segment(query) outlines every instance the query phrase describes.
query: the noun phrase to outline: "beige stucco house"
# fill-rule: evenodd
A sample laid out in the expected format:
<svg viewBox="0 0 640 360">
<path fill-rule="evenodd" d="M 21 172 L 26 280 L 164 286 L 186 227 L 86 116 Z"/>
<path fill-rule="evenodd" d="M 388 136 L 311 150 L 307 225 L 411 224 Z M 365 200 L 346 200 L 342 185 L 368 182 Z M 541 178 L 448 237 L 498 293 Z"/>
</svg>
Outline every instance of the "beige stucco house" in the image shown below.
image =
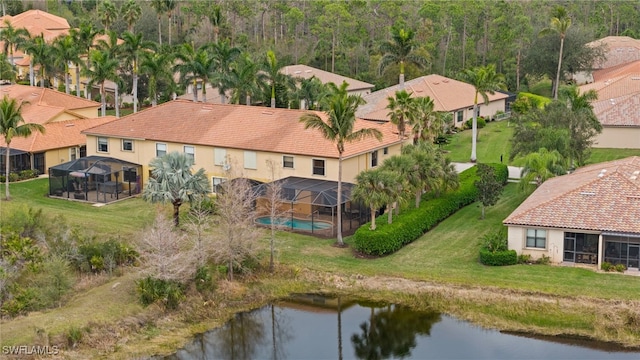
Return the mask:
<svg viewBox="0 0 640 360">
<path fill-rule="evenodd" d="M 196 168 L 204 168 L 211 181 L 213 191 L 228 175 L 228 171 L 232 170 L 246 178 L 266 183 L 274 178 L 298 177 L 334 181 L 338 179 L 338 154 L 335 144 L 325 139 L 317 130 L 305 129 L 299 118 L 308 111 L 239 105 L 206 104 L 183 100 L 174 100 L 84 131 L 87 136 L 87 155 L 98 155 L 107 156 L 143 165 L 142 183 L 146 183 L 149 176 L 149 161 L 155 157 L 174 151 L 183 152 L 194 158 Z M 387 157 L 400 153 L 400 146 L 408 139 L 400 139 L 393 124 L 357 120 L 355 129 L 366 127 L 379 129 L 383 135 L 382 141 L 372 138 L 346 144 L 343 163 L 343 181 L 352 182 L 360 171 L 377 166 Z M 270 161 L 277 166 L 273 175 L 266 164 Z M 318 116 L 325 117 L 325 113 L 317 112 Z"/>
<path fill-rule="evenodd" d="M 577 170 L 571 174 L 549 179 L 537 189 L 514 211 L 503 222 L 508 228 L 508 247 L 520 254 L 529 254 L 535 260 L 547 255 L 552 263 L 569 265 L 582 264 L 599 267 L 604 261 L 614 264 L 623 264 L 630 269 L 638 270 L 640 259 L 640 157 L 635 156 L 624 159 L 586 166 Z"/>
<path fill-rule="evenodd" d="M 414 97 L 430 97 L 434 103 L 434 110 L 440 112 L 448 112 L 452 114 L 454 127 L 462 127 L 465 121 L 473 117 L 473 111 L 475 95 L 475 89 L 472 85 L 436 74 L 432 74 L 405 82 L 404 89 Z M 363 119 L 377 121 L 389 121 L 388 97 L 395 97 L 395 92 L 401 90 L 400 85 L 396 85 L 362 96 L 366 103 L 359 108 L 356 115 Z M 501 111 L 506 111 L 506 101 L 508 95 L 498 92 L 488 94 L 489 102 L 486 106 L 482 101 L 478 106 L 479 116 L 490 117 Z"/>
</svg>

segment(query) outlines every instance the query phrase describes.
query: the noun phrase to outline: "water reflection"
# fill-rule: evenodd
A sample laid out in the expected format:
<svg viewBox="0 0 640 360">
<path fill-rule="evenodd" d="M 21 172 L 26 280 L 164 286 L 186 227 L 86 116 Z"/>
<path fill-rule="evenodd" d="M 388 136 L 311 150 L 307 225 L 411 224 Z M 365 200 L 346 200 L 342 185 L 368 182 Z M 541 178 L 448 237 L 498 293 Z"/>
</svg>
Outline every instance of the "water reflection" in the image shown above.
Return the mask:
<svg viewBox="0 0 640 360">
<path fill-rule="evenodd" d="M 401 306 L 358 302 L 344 298 L 327 298 L 315 295 L 305 295 L 264 307 L 251 312 L 238 314 L 226 325 L 198 336 L 189 344 L 174 354 L 163 359 L 200 359 L 375 359 L 424 359 L 429 358 L 446 359 L 534 359 L 551 358 L 574 359 L 640 359 L 640 353 L 610 346 L 598 348 L 597 342 L 564 344 L 502 333 L 484 329 L 439 313 L 424 311 L 415 311 Z"/>
</svg>

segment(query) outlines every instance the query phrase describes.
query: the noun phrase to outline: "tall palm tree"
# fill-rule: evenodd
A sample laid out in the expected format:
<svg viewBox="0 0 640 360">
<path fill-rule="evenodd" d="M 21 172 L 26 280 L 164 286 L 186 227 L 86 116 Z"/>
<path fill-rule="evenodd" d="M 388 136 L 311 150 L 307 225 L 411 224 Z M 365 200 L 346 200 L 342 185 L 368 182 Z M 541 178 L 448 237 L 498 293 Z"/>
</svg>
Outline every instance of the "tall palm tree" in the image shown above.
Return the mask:
<svg viewBox="0 0 640 360">
<path fill-rule="evenodd" d="M 434 102 L 429 96 L 414 98 L 414 103 L 415 115 L 410 118 L 410 123 L 414 137 L 414 144 L 421 142 L 427 142 L 432 143 L 436 137 L 443 133 L 444 127 L 444 118 L 440 112 L 434 111 Z"/>
<path fill-rule="evenodd" d="M 565 174 L 565 161 L 562 156 L 557 150 L 549 151 L 545 148 L 541 148 L 538 152 L 531 153 L 526 156 L 523 168 L 521 173 L 520 188 L 522 190 L 528 190 L 532 184 L 538 187 L 545 181 L 548 179 L 556 176 Z"/>
<path fill-rule="evenodd" d="M 284 84 L 285 86 L 289 83 L 293 81 L 291 77 L 281 73 L 282 65 L 277 59 L 274 51 L 271 50 L 267 51 L 265 60 L 262 64 L 261 71 L 259 75 L 259 80 L 269 85 L 271 94 L 271 107 L 276 108 L 276 88 L 277 84 Z"/>
<path fill-rule="evenodd" d="M 158 24 L 158 41 L 159 45 L 162 45 L 161 18 L 162 14 L 164 14 L 166 6 L 165 1 L 166 0 L 152 0 L 150 4 L 151 7 L 156 11 Z"/>
<path fill-rule="evenodd" d="M 135 0 L 129 0 L 123 4 L 121 8 L 121 11 L 123 18 L 127 23 L 127 28 L 129 32 L 134 33 L 134 27 L 135 23 L 139 20 L 142 14 L 142 10 L 140 4 Z"/>
<path fill-rule="evenodd" d="M 360 172 L 356 177 L 356 185 L 352 191 L 352 199 L 360 201 L 370 207 L 371 221 L 370 230 L 376 230 L 376 210 L 392 201 L 393 192 L 393 188 L 399 180 L 398 175 L 389 171 L 378 168 Z"/>
<path fill-rule="evenodd" d="M 52 47 L 45 41 L 44 36 L 41 34 L 29 39 L 24 45 L 24 51 L 29 54 L 30 62 L 30 85 L 35 86 L 34 66 L 39 66 L 40 70 L 41 83 L 41 87 L 44 87 L 45 71 L 47 67 L 53 62 L 52 55 Z"/>
<path fill-rule="evenodd" d="M 5 53 L 0 53 L 0 79 L 15 81 L 16 75 L 16 73 L 15 69 L 10 63 Z"/>
<path fill-rule="evenodd" d="M 136 113 L 138 108 L 138 86 L 139 68 L 140 58 L 142 54 L 149 51 L 155 43 L 143 40 L 142 33 L 136 34 L 127 31 L 122 34 L 123 42 L 121 45 L 121 49 L 125 59 L 131 69 L 132 77 L 133 112 Z"/>
<path fill-rule="evenodd" d="M 26 41 L 29 37 L 29 32 L 24 28 L 15 28 L 9 20 L 4 20 L 4 28 L 0 32 L 0 41 L 4 41 L 4 53 L 8 55 L 9 60 L 12 66 L 16 65 L 15 64 L 14 57 L 14 49 L 19 46 Z"/>
<path fill-rule="evenodd" d="M 114 3 L 109 0 L 105 0 L 100 2 L 98 6 L 98 13 L 101 21 L 104 27 L 105 32 L 109 32 L 110 25 L 114 23 L 118 16 L 118 11 Z"/>
<path fill-rule="evenodd" d="M 371 128 L 362 128 L 354 130 L 356 121 L 355 114 L 357 107 L 363 103 L 363 99 L 359 96 L 346 94 L 346 84 L 343 84 L 339 92 L 335 93 L 328 102 L 329 107 L 326 113 L 327 117 L 326 121 L 321 118 L 317 113 L 308 113 L 299 118 L 304 124 L 305 129 L 317 129 L 326 139 L 335 143 L 338 153 L 338 177 L 337 200 L 337 245 L 344 246 L 342 235 L 342 160 L 345 149 L 345 144 L 361 140 L 370 137 L 374 137 L 380 141 L 382 138 L 382 134 L 379 130 Z"/>
<path fill-rule="evenodd" d="M 215 4 L 210 7 L 210 11 L 208 12 L 207 16 L 213 28 L 214 42 L 215 43 L 219 42 L 218 41 L 220 29 L 224 19 L 222 13 L 220 5 Z"/>
<path fill-rule="evenodd" d="M 402 147 L 402 154 L 412 159 L 412 167 L 409 173 L 406 177 L 414 192 L 415 198 L 415 208 L 419 207 L 423 193 L 432 189 L 437 181 L 440 174 L 439 168 L 440 164 L 436 158 L 436 152 L 431 144 L 422 142 L 422 143 L 409 145 Z"/>
<path fill-rule="evenodd" d="M 175 57 L 179 60 L 174 69 L 180 73 L 181 82 L 187 83 L 191 83 L 193 87 L 193 95 L 194 102 L 198 102 L 198 91 L 197 86 L 199 82 L 202 84 L 203 101 L 206 102 L 206 86 L 209 82 L 210 73 L 215 61 L 208 50 L 208 46 L 204 45 L 196 49 L 189 43 L 183 43 Z"/>
<path fill-rule="evenodd" d="M 143 199 L 154 203 L 163 203 L 170 202 L 173 206 L 173 214 L 174 226 L 179 226 L 179 208 L 184 202 L 192 200 L 195 196 L 202 195 L 210 192 L 209 185 L 205 170 L 201 168 L 193 174 L 192 172 L 193 160 L 183 153 L 177 152 L 170 152 L 161 157 L 157 157 L 151 160 L 149 165 L 151 169 L 151 176 L 142 193 Z"/>
<path fill-rule="evenodd" d="M 251 105 L 251 96 L 258 91 L 257 78 L 258 66 L 251 58 L 250 53 L 242 53 L 236 60 L 232 66 L 231 75 L 231 84 L 232 92 L 231 99 L 232 103 L 240 104 L 243 99 L 244 99 L 246 105 Z"/>
<path fill-rule="evenodd" d="M 173 63 L 173 55 L 163 51 L 156 52 L 144 52 L 140 64 L 140 71 L 149 77 L 148 84 L 148 94 L 153 108 L 157 105 L 158 95 L 157 91 L 159 82 L 167 81 L 168 82 L 173 82 L 171 67 Z"/>
<path fill-rule="evenodd" d="M 164 0 L 164 4 L 165 2 L 164 8 L 167 14 L 168 20 L 168 43 L 171 47 L 172 41 L 172 20 L 173 12 L 174 10 L 177 5 L 177 0 Z"/>
<path fill-rule="evenodd" d="M 116 81 L 118 80 L 117 70 L 119 65 L 118 60 L 109 56 L 108 52 L 101 50 L 92 50 L 90 54 L 90 67 L 84 70 L 84 75 L 90 79 L 87 87 L 91 87 L 95 84 L 99 84 L 100 88 L 101 102 L 101 116 L 106 116 L 106 97 L 105 84 L 107 80 Z"/>
<path fill-rule="evenodd" d="M 398 134 L 401 139 L 405 137 L 406 125 L 407 122 L 411 123 L 414 122 L 413 118 L 415 114 L 413 97 L 411 99 L 411 93 L 409 93 L 405 90 L 401 90 L 395 92 L 395 97 L 388 97 L 388 103 L 387 107 L 390 111 L 388 114 L 392 123 L 397 125 Z"/>
<path fill-rule="evenodd" d="M 231 74 L 232 72 L 231 65 L 236 58 L 241 54 L 241 50 L 237 47 L 230 46 L 229 41 L 222 41 L 211 44 L 209 48 L 214 62 L 212 67 L 213 69 L 211 82 L 213 86 L 217 87 L 221 99 L 221 103 L 224 104 L 226 91 L 231 88 L 232 81 Z"/>
<path fill-rule="evenodd" d="M 482 96 L 485 105 L 489 103 L 488 94 L 494 95 L 496 90 L 506 88 L 504 76 L 496 72 L 495 64 L 488 64 L 490 65 L 465 70 L 462 74 L 463 80 L 474 86 L 475 90 L 472 126 L 472 143 L 471 162 L 476 162 L 477 132 L 478 96 Z"/>
<path fill-rule="evenodd" d="M 381 75 L 390 64 L 399 64 L 400 69 L 399 80 L 400 88 L 404 88 L 405 63 L 413 64 L 421 69 L 425 67 L 428 62 L 426 58 L 414 53 L 416 47 L 415 32 L 411 29 L 406 29 L 395 25 L 391 30 L 391 39 L 381 44 L 380 49 L 383 55 L 379 62 L 378 71 Z"/>
<path fill-rule="evenodd" d="M 78 47 L 81 58 L 85 58 L 85 63 L 81 66 L 76 66 L 76 86 L 77 96 L 80 96 L 80 73 L 82 67 L 89 68 L 90 64 L 90 59 L 89 54 L 94 44 L 95 38 L 99 33 L 90 22 L 84 21 L 80 23 L 79 28 L 72 28 L 69 34 L 72 36 Z M 85 87 L 86 95 L 87 99 L 90 95 L 89 94 L 88 87 Z"/>
<path fill-rule="evenodd" d="M 55 61 L 64 70 L 65 91 L 68 95 L 70 92 L 70 64 L 80 64 L 80 59 L 79 48 L 71 35 L 64 36 L 61 36 L 55 39 L 52 46 Z"/>
<path fill-rule="evenodd" d="M 42 125 L 34 123 L 25 123 L 22 114 L 22 107 L 24 103 L 18 103 L 16 99 L 11 99 L 6 94 L 0 104 L 0 133 L 3 137 L 6 144 L 5 155 L 5 196 L 6 200 L 10 200 L 9 182 L 10 164 L 10 146 L 11 142 L 14 137 L 29 137 L 33 131 L 38 131 L 44 134 L 45 130 Z"/>
<path fill-rule="evenodd" d="M 553 89 L 553 93 L 554 99 L 558 100 L 558 92 L 561 70 L 563 51 L 565 36 L 572 22 L 565 8 L 561 6 L 556 6 L 553 12 L 549 27 L 546 28 L 540 31 L 539 36 L 546 36 L 553 33 L 559 34 L 560 40 L 560 46 L 557 71 Z"/>
</svg>

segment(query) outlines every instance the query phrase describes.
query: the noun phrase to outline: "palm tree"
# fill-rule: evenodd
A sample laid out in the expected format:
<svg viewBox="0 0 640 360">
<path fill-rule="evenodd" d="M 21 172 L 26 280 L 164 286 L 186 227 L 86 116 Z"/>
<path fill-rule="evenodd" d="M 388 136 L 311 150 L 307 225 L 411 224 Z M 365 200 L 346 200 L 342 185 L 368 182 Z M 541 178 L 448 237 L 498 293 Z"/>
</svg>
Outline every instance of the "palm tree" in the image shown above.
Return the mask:
<svg viewBox="0 0 640 360">
<path fill-rule="evenodd" d="M 30 85 L 35 86 L 34 66 L 39 65 L 40 69 L 41 83 L 41 87 L 44 87 L 45 71 L 47 66 L 53 62 L 51 54 L 52 50 L 51 46 L 46 42 L 42 34 L 41 34 L 28 40 L 24 45 L 24 51 L 29 54 L 30 62 Z"/>
<path fill-rule="evenodd" d="M 369 206 L 371 214 L 371 221 L 370 230 L 376 230 L 376 210 L 391 202 L 394 186 L 399 182 L 398 175 L 389 171 L 378 168 L 360 172 L 356 177 L 356 185 L 352 191 L 352 199 L 360 201 Z"/>
<path fill-rule="evenodd" d="M 0 79 L 11 80 L 9 81 L 14 81 L 16 77 L 16 73 L 15 69 L 10 63 L 5 53 L 0 53 Z"/>
<path fill-rule="evenodd" d="M 558 100 L 558 92 L 561 70 L 563 51 L 565 37 L 568 30 L 571 25 L 571 19 L 564 7 L 558 5 L 554 8 L 549 27 L 540 31 L 539 36 L 546 36 L 553 33 L 557 33 L 560 37 L 560 47 L 558 60 L 558 64 L 555 82 L 554 81 L 553 92 L 554 100 Z"/>
<path fill-rule="evenodd" d="M 411 98 L 411 93 L 409 93 L 405 90 L 401 90 L 395 92 L 395 97 L 388 97 L 388 103 L 387 107 L 390 111 L 388 114 L 392 123 L 397 125 L 399 138 L 403 139 L 405 135 L 406 123 L 410 123 L 414 122 L 413 118 L 415 113 L 413 102 L 414 98 Z"/>
<path fill-rule="evenodd" d="M 157 105 L 158 96 L 157 92 L 158 88 L 158 83 L 164 81 L 173 82 L 171 67 L 173 63 L 173 55 L 162 51 L 157 52 L 144 52 L 140 64 L 140 71 L 149 77 L 148 84 L 148 94 L 153 108 Z"/>
<path fill-rule="evenodd" d="M 72 28 L 69 33 L 73 38 L 79 50 L 80 56 L 86 58 L 85 64 L 82 66 L 88 69 L 90 66 L 90 61 L 89 54 L 94 44 L 95 38 L 99 33 L 90 22 L 83 21 L 78 28 Z M 76 84 L 77 96 L 80 96 L 80 78 L 81 66 L 76 66 Z M 88 87 L 85 87 L 86 95 L 87 99 L 89 96 Z"/>
<path fill-rule="evenodd" d="M 115 6 L 114 3 L 109 0 L 105 0 L 98 4 L 98 11 L 100 19 L 104 27 L 105 33 L 109 31 L 109 26 L 117 19 L 118 15 L 118 11 Z"/>
<path fill-rule="evenodd" d="M 270 86 L 271 98 L 271 107 L 276 108 L 276 88 L 277 84 L 285 84 L 285 86 L 289 83 L 293 81 L 291 77 L 281 73 L 282 66 L 277 59 L 274 51 L 269 50 L 266 55 L 265 61 L 263 62 L 261 70 L 264 70 L 259 75 L 259 80 Z"/>
<path fill-rule="evenodd" d="M 496 73 L 495 64 L 490 64 L 486 66 L 469 69 L 463 71 L 462 76 L 463 80 L 474 86 L 475 91 L 472 126 L 472 143 L 471 162 L 476 162 L 477 132 L 478 99 L 479 95 L 482 97 L 486 106 L 489 102 L 488 94 L 495 95 L 495 90 L 506 88 L 504 75 Z"/>
<path fill-rule="evenodd" d="M 220 5 L 215 4 L 210 7 L 210 11 L 208 12 L 207 16 L 213 28 L 214 39 L 214 43 L 218 42 L 220 27 L 223 22 L 223 17 Z"/>
<path fill-rule="evenodd" d="M 0 32 L 0 41 L 4 41 L 4 53 L 8 55 L 9 60 L 12 66 L 16 65 L 15 64 L 14 57 L 14 49 L 17 47 L 22 45 L 30 36 L 28 31 L 24 28 L 15 28 L 9 20 L 4 20 L 4 28 Z"/>
<path fill-rule="evenodd" d="M 106 97 L 105 84 L 107 80 L 117 81 L 118 76 L 117 71 L 119 64 L 118 60 L 114 58 L 111 58 L 107 52 L 102 50 L 93 50 L 90 54 L 90 67 L 84 70 L 84 75 L 90 79 L 87 86 L 91 87 L 95 84 L 99 84 L 100 88 L 101 102 L 101 116 L 106 116 Z"/>
<path fill-rule="evenodd" d="M 338 153 L 338 177 L 337 200 L 337 242 L 338 246 L 344 246 L 342 235 L 342 159 L 345 149 L 345 144 L 361 140 L 370 137 L 374 137 L 380 141 L 382 138 L 382 134 L 378 129 L 366 128 L 354 129 L 356 121 L 355 114 L 357 107 L 363 103 L 363 99 L 359 96 L 346 94 L 346 82 L 340 88 L 341 91 L 335 93 L 328 102 L 329 108 L 326 113 L 327 117 L 326 123 L 317 113 L 308 113 L 299 118 L 304 124 L 305 129 L 316 129 L 322 134 L 324 138 L 335 143 Z"/>
<path fill-rule="evenodd" d="M 142 12 L 141 6 L 139 4 L 136 0 L 129 0 L 123 4 L 121 8 L 121 12 L 124 20 L 127 22 L 127 28 L 130 33 L 133 33 L 135 23 L 140 19 Z"/>
<path fill-rule="evenodd" d="M 164 0 L 165 5 L 164 6 L 165 11 L 167 12 L 168 20 L 168 42 L 171 47 L 172 41 L 172 19 L 173 11 L 177 5 L 177 1 L 175 0 Z"/>
<path fill-rule="evenodd" d="M 209 183 L 207 179 L 205 170 L 201 168 L 193 174 L 192 172 L 193 160 L 183 153 L 177 152 L 170 152 L 161 157 L 157 157 L 151 160 L 149 165 L 151 169 L 151 176 L 142 193 L 143 199 L 154 203 L 163 203 L 170 202 L 173 206 L 173 214 L 174 226 L 179 226 L 179 209 L 183 202 L 192 200 L 196 195 L 203 195 L 210 192 Z"/>
<path fill-rule="evenodd" d="M 392 221 L 392 215 L 393 203 L 395 203 L 396 215 L 399 214 L 401 205 L 405 204 L 407 200 L 407 196 L 410 192 L 416 182 L 414 172 L 417 165 L 412 157 L 404 155 L 393 155 L 384 161 L 381 167 L 383 169 L 389 171 L 398 175 L 399 180 L 395 185 L 393 189 L 393 194 L 388 209 L 389 213 L 388 220 L 389 225 Z"/>
<path fill-rule="evenodd" d="M 162 15 L 165 11 L 166 3 L 165 5 L 165 0 L 152 0 L 150 6 L 156 11 L 158 24 L 158 41 L 159 45 L 162 45 L 161 22 L 161 17 Z"/>
<path fill-rule="evenodd" d="M 528 154 L 525 158 L 525 162 L 521 172 L 520 189 L 523 190 L 527 190 L 533 183 L 537 188 L 545 181 L 548 179 L 556 176 L 565 174 L 565 162 L 562 156 L 557 150 L 549 151 L 545 148 L 541 148 L 538 152 Z"/>
<path fill-rule="evenodd" d="M 5 155 L 5 196 L 6 200 L 10 200 L 9 183 L 10 175 L 10 146 L 11 142 L 14 137 L 26 137 L 30 136 L 32 132 L 37 131 L 44 133 L 45 129 L 42 125 L 35 123 L 25 123 L 22 114 L 22 107 L 24 103 L 18 103 L 16 99 L 11 99 L 6 94 L 0 104 L 0 133 L 3 137 L 6 144 Z"/>
<path fill-rule="evenodd" d="M 252 59 L 249 53 L 242 53 L 236 60 L 231 69 L 231 87 L 232 91 L 231 100 L 232 103 L 240 104 L 243 98 L 245 99 L 245 105 L 251 105 L 251 95 L 258 91 L 257 78 L 257 73 L 258 67 Z"/>
<path fill-rule="evenodd" d="M 415 32 L 410 29 L 405 29 L 395 25 L 391 30 L 392 39 L 381 44 L 380 49 L 384 55 L 380 60 L 378 70 L 379 74 L 383 73 L 387 66 L 391 64 L 399 64 L 400 69 L 399 80 L 401 90 L 404 86 L 405 63 L 413 64 L 422 70 L 427 64 L 427 59 L 422 56 L 418 55 L 413 52 L 416 46 L 415 37 Z"/>
<path fill-rule="evenodd" d="M 70 75 L 69 71 L 71 63 L 76 64 L 76 68 L 80 61 L 79 49 L 72 36 L 68 35 L 66 36 L 62 36 L 55 39 L 52 45 L 53 52 L 55 61 L 60 65 L 64 72 L 65 92 L 69 95 L 71 86 L 70 81 Z"/>
<path fill-rule="evenodd" d="M 325 98 L 331 94 L 331 90 L 316 77 L 312 76 L 311 78 L 297 78 L 298 83 L 297 90 L 294 94 L 296 100 L 300 102 L 301 108 L 315 110 L 319 110 L 319 104 L 324 101 Z"/>
<path fill-rule="evenodd" d="M 217 87 L 221 99 L 221 103 L 225 104 L 225 92 L 231 88 L 232 81 L 231 76 L 231 65 L 236 58 L 241 54 L 241 50 L 237 47 L 231 47 L 228 41 L 222 41 L 211 44 L 210 48 L 213 60 L 213 70 L 211 82 L 213 86 Z"/>
<path fill-rule="evenodd" d="M 138 108 L 138 88 L 139 66 L 140 58 L 141 54 L 147 52 L 152 48 L 153 44 L 152 42 L 143 40 L 142 33 L 136 34 L 127 31 L 122 36 L 124 42 L 122 43 L 121 48 L 123 54 L 124 54 L 126 62 L 130 65 L 132 74 L 133 112 L 136 113 Z"/>
<path fill-rule="evenodd" d="M 204 45 L 196 49 L 189 43 L 183 43 L 176 55 L 176 57 L 179 61 L 175 68 L 180 74 L 181 82 L 188 83 L 192 83 L 193 89 L 194 102 L 198 102 L 198 91 L 197 86 L 199 81 L 202 85 L 203 101 L 206 102 L 206 86 L 209 82 L 209 75 L 214 64 L 213 58 L 208 50 L 208 46 Z"/>
<path fill-rule="evenodd" d="M 434 103 L 432 98 L 428 97 L 418 97 L 413 99 L 415 115 L 409 118 L 414 138 L 414 144 L 421 142 L 427 142 L 432 143 L 436 137 L 442 134 L 445 126 L 443 114 L 439 112 L 434 111 Z"/>
<path fill-rule="evenodd" d="M 402 149 L 402 155 L 406 156 L 412 159 L 411 168 L 406 177 L 414 192 L 415 198 L 415 208 L 419 207 L 423 193 L 433 188 L 439 177 L 440 173 L 439 168 L 440 164 L 436 158 L 436 152 L 431 144 L 422 142 L 422 143 L 404 146 Z"/>
</svg>

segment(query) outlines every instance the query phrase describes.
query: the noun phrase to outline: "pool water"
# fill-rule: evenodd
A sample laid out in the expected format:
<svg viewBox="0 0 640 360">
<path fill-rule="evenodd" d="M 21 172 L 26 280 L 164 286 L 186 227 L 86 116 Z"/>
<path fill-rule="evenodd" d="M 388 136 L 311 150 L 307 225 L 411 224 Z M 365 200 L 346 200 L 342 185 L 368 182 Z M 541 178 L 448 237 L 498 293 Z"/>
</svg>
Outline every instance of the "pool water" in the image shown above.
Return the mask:
<svg viewBox="0 0 640 360">
<path fill-rule="evenodd" d="M 295 230 L 302 230 L 306 231 L 330 229 L 332 226 L 332 224 L 324 221 L 314 220 L 314 221 L 302 219 L 292 218 L 294 219 L 281 217 L 276 219 L 276 224 L 287 228 L 291 228 Z M 256 219 L 256 222 L 263 225 L 271 225 L 271 218 L 267 216 L 265 217 L 260 217 Z"/>
</svg>

